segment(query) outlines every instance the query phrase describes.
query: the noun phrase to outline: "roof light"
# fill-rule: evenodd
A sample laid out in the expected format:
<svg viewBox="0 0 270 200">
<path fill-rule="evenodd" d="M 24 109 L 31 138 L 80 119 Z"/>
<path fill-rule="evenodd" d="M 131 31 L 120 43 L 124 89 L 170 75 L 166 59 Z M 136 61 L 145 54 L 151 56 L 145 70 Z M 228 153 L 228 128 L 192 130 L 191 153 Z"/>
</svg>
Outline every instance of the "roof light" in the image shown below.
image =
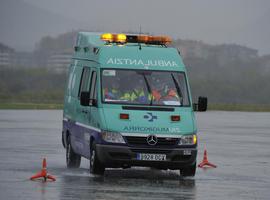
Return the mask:
<svg viewBox="0 0 270 200">
<path fill-rule="evenodd" d="M 103 34 L 102 34 L 100 38 L 101 38 L 101 40 L 109 42 L 113 42 L 113 34 L 109 33 L 105 33 Z"/>
<path fill-rule="evenodd" d="M 105 33 L 101 35 L 100 39 L 107 42 L 108 43 L 113 43 L 113 42 L 122 44 L 127 42 L 130 43 L 142 43 L 156 45 L 164 45 L 169 44 L 173 41 L 172 40 L 170 37 L 166 36 L 158 36 L 140 35 L 131 35 L 119 34 Z"/>
<path fill-rule="evenodd" d="M 145 35 L 138 35 L 137 38 L 138 41 L 136 42 L 143 43 L 147 43 L 149 41 L 149 37 L 151 36 Z"/>
<path fill-rule="evenodd" d="M 170 37 L 166 36 L 162 36 L 162 42 L 166 43 L 164 44 L 168 44 L 172 43 L 172 39 Z"/>
<path fill-rule="evenodd" d="M 112 43 L 112 42 L 121 43 L 125 43 L 127 39 L 127 36 L 124 34 L 117 34 L 105 33 L 101 35 L 100 39 L 107 42 Z"/>
<path fill-rule="evenodd" d="M 170 37 L 164 36 L 150 36 L 149 39 L 149 43 L 158 44 L 168 44 L 172 42 L 172 39 Z"/>
<path fill-rule="evenodd" d="M 127 38 L 125 34 L 115 34 L 117 35 L 113 35 L 115 36 L 114 39 L 115 42 L 124 43 L 125 43 Z"/>
<path fill-rule="evenodd" d="M 139 43 L 154 44 L 160 44 L 162 45 L 169 44 L 173 41 L 172 40 L 170 37 L 166 36 L 154 36 L 142 35 L 138 35 L 137 37 L 137 41 L 135 41 Z"/>
</svg>

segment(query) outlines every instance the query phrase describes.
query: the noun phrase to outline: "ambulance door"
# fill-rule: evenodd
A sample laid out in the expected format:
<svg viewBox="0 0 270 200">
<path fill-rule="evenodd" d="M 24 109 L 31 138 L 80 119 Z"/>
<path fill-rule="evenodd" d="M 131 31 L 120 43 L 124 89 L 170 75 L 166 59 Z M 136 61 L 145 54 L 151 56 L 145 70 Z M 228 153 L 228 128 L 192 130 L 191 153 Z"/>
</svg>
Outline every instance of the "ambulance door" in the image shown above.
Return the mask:
<svg viewBox="0 0 270 200">
<path fill-rule="evenodd" d="M 84 119 L 86 124 L 90 125 L 88 131 L 84 133 L 84 155 L 87 157 L 91 156 L 90 155 L 90 149 L 89 151 L 90 145 L 90 139 L 91 135 L 93 135 L 97 134 L 98 129 L 97 126 L 97 117 L 96 119 L 97 113 L 97 108 L 98 110 L 97 103 L 97 72 L 95 68 L 91 68 L 90 79 L 89 96 L 90 100 L 89 101 L 89 106 L 85 107 L 86 110 L 87 108 L 87 114 L 86 114 Z"/>
<path fill-rule="evenodd" d="M 90 84 L 91 68 L 84 66 L 81 73 L 80 85 L 79 89 L 77 102 L 76 107 L 77 105 L 76 114 L 76 120 L 77 128 L 76 133 L 75 143 L 77 152 L 78 152 L 83 155 L 84 155 L 84 153 L 85 133 L 89 132 L 88 127 L 89 125 L 86 120 L 87 116 L 89 113 L 89 106 L 84 106 L 80 105 L 80 97 L 82 92 L 89 92 L 90 88 Z"/>
</svg>

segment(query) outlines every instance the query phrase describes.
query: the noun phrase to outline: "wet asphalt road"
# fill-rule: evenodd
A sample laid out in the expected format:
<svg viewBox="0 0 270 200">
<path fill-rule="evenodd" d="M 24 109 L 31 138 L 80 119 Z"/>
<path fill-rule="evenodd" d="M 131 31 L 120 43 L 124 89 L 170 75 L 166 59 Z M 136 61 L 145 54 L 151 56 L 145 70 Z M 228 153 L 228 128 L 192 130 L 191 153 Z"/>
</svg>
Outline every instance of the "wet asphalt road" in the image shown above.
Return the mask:
<svg viewBox="0 0 270 200">
<path fill-rule="evenodd" d="M 207 148 L 209 161 L 213 162 L 219 168 L 206 170 L 198 169 L 195 178 L 181 178 L 178 171 L 162 171 L 145 168 L 133 168 L 124 170 L 118 169 L 111 169 L 107 170 L 104 177 L 90 175 L 88 171 L 89 167 L 89 162 L 83 158 L 81 168 L 76 170 L 67 170 L 65 163 L 65 151 L 61 143 L 61 111 L 44 111 L 0 110 L 0 200 L 19 199 L 106 199 L 153 199 L 157 200 L 162 199 L 249 199 L 270 199 L 270 113 L 224 112 L 211 111 L 204 113 L 197 113 L 197 118 L 199 130 L 199 152 L 198 161 L 202 161 L 203 149 Z M 28 178 L 40 170 L 43 157 L 47 157 L 48 171 L 57 177 L 57 182 L 30 181 Z"/>
</svg>

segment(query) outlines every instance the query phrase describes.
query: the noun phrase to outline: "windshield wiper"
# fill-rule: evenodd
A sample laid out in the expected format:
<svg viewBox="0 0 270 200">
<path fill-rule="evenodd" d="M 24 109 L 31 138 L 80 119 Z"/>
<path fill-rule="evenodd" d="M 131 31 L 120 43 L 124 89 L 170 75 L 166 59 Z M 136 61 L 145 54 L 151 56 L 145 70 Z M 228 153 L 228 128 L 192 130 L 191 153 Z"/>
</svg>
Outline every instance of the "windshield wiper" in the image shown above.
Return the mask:
<svg viewBox="0 0 270 200">
<path fill-rule="evenodd" d="M 152 91 L 146 76 L 144 75 L 146 74 L 142 74 L 142 76 L 143 76 L 146 83 L 147 88 L 148 92 L 149 93 L 151 97 L 150 102 L 150 107 L 152 105 L 153 99 Z"/>
<path fill-rule="evenodd" d="M 177 94 L 178 94 L 181 105 L 183 105 L 183 97 L 182 92 L 176 79 L 177 78 L 175 78 L 173 73 L 171 73 L 172 78 L 174 82 L 177 92 Z"/>
</svg>

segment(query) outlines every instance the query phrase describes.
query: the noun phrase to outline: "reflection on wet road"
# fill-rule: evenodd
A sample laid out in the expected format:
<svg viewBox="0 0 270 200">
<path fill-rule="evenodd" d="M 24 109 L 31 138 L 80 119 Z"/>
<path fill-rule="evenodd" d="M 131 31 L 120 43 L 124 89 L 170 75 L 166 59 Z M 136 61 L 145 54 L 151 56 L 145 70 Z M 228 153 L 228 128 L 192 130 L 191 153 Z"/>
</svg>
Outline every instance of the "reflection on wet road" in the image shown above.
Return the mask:
<svg viewBox="0 0 270 200">
<path fill-rule="evenodd" d="M 63 176 L 64 180 L 63 181 L 64 185 L 63 190 L 61 193 L 63 199 L 86 199 L 90 197 L 93 199 L 97 198 L 106 199 L 178 199 L 182 197 L 186 199 L 195 199 L 196 192 L 195 185 L 195 180 L 193 179 L 180 180 L 176 174 L 172 173 L 166 173 L 156 170 L 152 170 L 145 168 L 143 169 L 112 170 L 107 171 L 104 177 L 97 176 L 97 177 L 86 175 L 88 176 L 84 176 L 79 172 L 68 172 Z M 81 186 L 74 193 L 73 187 L 74 189 L 79 182 Z M 67 187 L 71 189 L 67 191 Z M 86 170 L 85 175 L 88 173 Z"/>
<path fill-rule="evenodd" d="M 214 112 L 198 113 L 197 117 L 199 129 L 199 153 L 198 162 L 202 159 L 203 149 L 208 148 L 209 160 L 217 164 L 219 168 L 206 170 L 198 169 L 195 178 L 181 178 L 178 171 L 162 171 L 148 168 L 114 169 L 107 170 L 104 177 L 89 175 L 89 161 L 83 158 L 81 168 L 74 170 L 67 169 L 65 165 L 65 152 L 61 143 L 61 111 L 16 111 L 0 110 L 0 199 L 118 199 L 213 199 L 269 199 L 270 177 L 270 122 L 270 113 L 221 112 Z M 48 171 L 57 177 L 57 181 L 44 183 L 39 181 L 29 181 L 28 178 L 40 170 L 43 157 L 47 157 Z"/>
</svg>

